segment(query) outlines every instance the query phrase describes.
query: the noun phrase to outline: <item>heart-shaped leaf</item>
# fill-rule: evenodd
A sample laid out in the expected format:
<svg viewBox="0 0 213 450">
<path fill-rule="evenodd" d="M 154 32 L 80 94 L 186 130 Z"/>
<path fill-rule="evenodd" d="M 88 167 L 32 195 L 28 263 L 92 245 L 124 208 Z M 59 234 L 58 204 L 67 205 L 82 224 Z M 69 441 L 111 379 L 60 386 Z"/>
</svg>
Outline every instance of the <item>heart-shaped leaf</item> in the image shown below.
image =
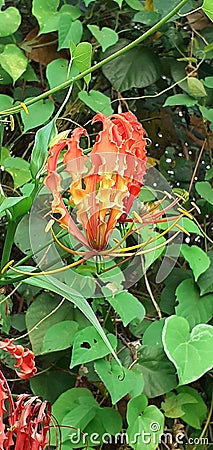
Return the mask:
<svg viewBox="0 0 213 450">
<path fill-rule="evenodd" d="M 81 330 L 76 334 L 73 346 L 72 356 L 71 363 L 70 367 L 72 368 L 77 365 L 92 361 L 103 357 L 110 353 L 109 349 L 93 326 L 89 326 Z M 109 333 L 108 338 L 113 348 L 115 348 L 117 341 L 115 336 Z"/>
<path fill-rule="evenodd" d="M 100 44 L 102 48 L 103 52 L 108 48 L 113 45 L 118 41 L 118 35 L 115 31 L 110 28 L 106 27 L 104 27 L 100 30 L 98 26 L 96 25 L 88 25 L 87 27 L 96 39 Z"/>
<path fill-rule="evenodd" d="M 166 319 L 162 336 L 164 348 L 168 358 L 173 362 L 177 370 L 180 385 L 187 384 L 198 379 L 205 373 L 213 367 L 213 355 L 212 351 L 213 341 L 213 326 L 202 324 L 195 326 L 190 335 L 190 328 L 189 324 L 185 318 L 176 316 L 172 316 Z"/>
<path fill-rule="evenodd" d="M 73 56 L 74 62 L 76 66 L 80 72 L 83 72 L 90 68 L 91 64 L 92 52 L 92 45 L 88 42 L 82 42 L 77 45 L 77 46 L 74 52 L 73 51 Z M 87 74 L 84 78 L 85 81 L 88 86 L 89 83 L 91 78 L 91 74 Z"/>
<path fill-rule="evenodd" d="M 21 115 L 22 121 L 24 125 L 24 132 L 25 132 L 36 127 L 45 123 L 46 123 L 53 113 L 54 109 L 54 104 L 50 99 L 44 100 L 46 101 L 41 100 L 35 103 L 28 107 L 29 114 L 26 114 L 25 111 L 21 111 Z"/>
<path fill-rule="evenodd" d="M 92 90 L 90 92 L 82 91 L 80 91 L 78 95 L 79 99 L 83 102 L 90 108 L 94 111 L 96 112 L 100 112 L 107 115 L 112 115 L 113 111 L 111 104 L 110 98 L 104 94 L 98 91 Z"/>
<path fill-rule="evenodd" d="M 96 371 L 100 378 L 103 382 L 111 395 L 112 403 L 115 404 L 128 393 L 132 396 L 135 396 L 141 393 L 144 385 L 143 376 L 140 369 L 136 365 L 133 370 L 129 370 L 123 367 L 119 366 L 114 359 L 111 363 L 102 359 L 95 362 L 94 366 Z"/>
<path fill-rule="evenodd" d="M 182 254 L 186 260 L 188 262 L 193 273 L 196 281 L 201 274 L 207 270 L 210 265 L 210 259 L 206 253 L 199 247 L 195 245 L 192 245 L 191 247 L 186 244 L 182 244 L 181 251 Z"/>
<path fill-rule="evenodd" d="M 19 27 L 21 23 L 21 15 L 16 7 L 9 7 L 5 10 L 0 12 L 0 37 L 5 37 L 10 35 L 16 32 Z"/>
<path fill-rule="evenodd" d="M 1 65 L 6 72 L 10 75 L 14 82 L 24 73 L 27 67 L 28 61 L 28 60 L 23 51 L 18 47 L 14 44 L 9 44 L 5 45 L 4 50 L 1 54 Z"/>
<path fill-rule="evenodd" d="M 208 202 L 213 205 L 213 189 L 210 184 L 210 183 L 206 181 L 201 181 L 203 182 L 197 182 L 195 186 L 198 193 L 201 197 L 202 197 Z"/>
<path fill-rule="evenodd" d="M 185 318 L 188 322 L 191 328 L 198 324 L 203 323 L 207 323 L 212 318 L 213 314 L 213 293 L 206 294 L 201 297 L 197 286 L 192 279 L 188 279 L 181 282 L 176 290 L 176 297 L 178 301 L 178 305 L 174 308 L 177 315 Z"/>
<path fill-rule="evenodd" d="M 123 322 L 123 325 L 126 326 L 135 319 L 137 319 L 140 323 L 143 319 L 145 314 L 145 309 L 144 307 L 137 298 L 130 293 L 125 291 L 122 292 L 112 297 L 108 297 L 107 299 L 108 301 L 115 310 L 120 316 Z"/>
<path fill-rule="evenodd" d="M 59 351 L 70 347 L 73 343 L 75 335 L 78 329 L 78 323 L 74 321 L 70 320 L 65 320 L 52 325 L 47 331 L 44 337 L 42 353 L 46 353 L 55 351 Z M 56 338 L 57 335 L 57 340 Z"/>
</svg>

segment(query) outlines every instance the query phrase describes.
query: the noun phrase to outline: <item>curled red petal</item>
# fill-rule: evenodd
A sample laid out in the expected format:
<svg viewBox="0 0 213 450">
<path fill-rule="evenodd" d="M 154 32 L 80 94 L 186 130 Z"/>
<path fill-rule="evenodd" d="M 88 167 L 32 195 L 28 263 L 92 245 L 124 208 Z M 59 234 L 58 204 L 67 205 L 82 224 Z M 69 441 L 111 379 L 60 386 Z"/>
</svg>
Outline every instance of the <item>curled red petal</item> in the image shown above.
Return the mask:
<svg viewBox="0 0 213 450">
<path fill-rule="evenodd" d="M 20 369 L 15 371 L 19 377 L 23 379 L 27 379 L 34 376 L 37 371 L 36 367 L 35 366 L 35 357 L 34 353 L 30 350 L 28 348 L 24 349 L 24 347 L 20 345 L 15 345 L 14 346 L 13 341 L 14 340 L 6 338 L 4 342 L 0 341 L 0 347 L 4 352 L 8 352 L 9 353 L 15 358 L 16 362 L 17 363 L 13 366 Z"/>
</svg>

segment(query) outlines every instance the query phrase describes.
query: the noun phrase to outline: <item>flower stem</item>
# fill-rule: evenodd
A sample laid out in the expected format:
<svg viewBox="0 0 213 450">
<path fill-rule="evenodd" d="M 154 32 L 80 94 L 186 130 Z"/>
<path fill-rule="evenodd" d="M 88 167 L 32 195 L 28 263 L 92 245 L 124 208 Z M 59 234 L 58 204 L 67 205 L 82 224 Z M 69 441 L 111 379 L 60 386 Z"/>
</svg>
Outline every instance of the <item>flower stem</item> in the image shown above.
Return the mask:
<svg viewBox="0 0 213 450">
<path fill-rule="evenodd" d="M 52 89 L 49 90 L 25 102 L 25 106 L 27 107 L 33 104 L 42 99 L 44 99 L 68 87 L 75 82 L 96 71 L 106 64 L 110 62 L 116 58 L 123 55 L 127 52 L 132 49 L 154 33 L 180 10 L 189 0 L 183 0 L 174 8 L 157 23 L 142 35 L 127 45 L 116 52 L 110 55 L 96 64 L 71 79 L 68 80 Z M 21 103 L 20 105 L 10 108 L 0 112 L 0 115 L 5 115 L 12 114 L 20 112 L 22 108 Z"/>
</svg>

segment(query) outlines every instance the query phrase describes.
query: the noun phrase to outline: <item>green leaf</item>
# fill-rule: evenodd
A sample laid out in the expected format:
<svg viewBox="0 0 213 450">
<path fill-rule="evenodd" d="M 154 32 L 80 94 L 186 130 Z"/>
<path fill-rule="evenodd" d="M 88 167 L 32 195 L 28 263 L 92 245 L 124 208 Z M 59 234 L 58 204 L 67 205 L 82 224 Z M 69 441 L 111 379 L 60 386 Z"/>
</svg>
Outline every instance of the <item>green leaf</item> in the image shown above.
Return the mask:
<svg viewBox="0 0 213 450">
<path fill-rule="evenodd" d="M 102 67 L 103 73 L 117 91 L 125 91 L 134 87 L 141 88 L 146 87 L 156 82 L 159 78 L 161 76 L 160 63 L 157 55 L 152 52 L 150 48 L 138 46 L 128 52 L 128 59 L 125 54 L 106 64 Z M 130 42 L 122 38 L 117 44 L 107 51 L 105 55 L 108 56 L 126 46 Z M 138 64 L 134 64 L 136 60 Z"/>
<path fill-rule="evenodd" d="M 30 277 L 22 281 L 33 286 L 41 287 L 56 293 L 63 297 L 76 306 L 83 314 L 87 319 L 95 328 L 100 335 L 114 357 L 120 367 L 121 364 L 109 341 L 92 309 L 89 304 L 83 296 L 78 292 L 73 289 L 69 286 L 64 283 L 60 281 L 55 277 L 48 275 L 42 276 Z M 26 266 L 24 268 L 26 271 Z"/>
<path fill-rule="evenodd" d="M 162 340 L 162 331 L 164 324 L 165 320 L 164 318 L 160 319 L 160 320 L 152 322 L 145 331 L 143 336 L 143 340 L 142 341 L 144 346 L 150 346 L 163 347 Z"/>
<path fill-rule="evenodd" d="M 212 250 L 208 252 L 208 255 L 210 259 L 211 263 L 209 267 L 206 271 L 206 272 L 201 275 L 198 280 L 198 284 L 202 295 L 206 294 L 210 292 L 213 292 L 213 279 L 212 275 L 213 271 L 213 250 Z"/>
<path fill-rule="evenodd" d="M 157 11 L 153 11 L 147 10 L 144 8 L 144 9 L 134 15 L 133 19 L 133 22 L 137 22 L 142 23 L 149 26 L 152 26 L 160 20 L 161 16 Z"/>
<path fill-rule="evenodd" d="M 113 111 L 111 104 L 110 98 L 108 97 L 104 94 L 98 91 L 92 90 L 88 92 L 84 91 L 80 91 L 78 95 L 79 99 L 83 102 L 90 108 L 94 111 L 96 112 L 100 112 L 107 115 L 112 115 Z"/>
<path fill-rule="evenodd" d="M 193 97 L 198 98 L 204 97 L 208 95 L 207 94 L 203 84 L 201 81 L 194 77 L 189 77 L 188 79 L 187 77 L 188 89 L 189 87 L 189 92 Z"/>
<path fill-rule="evenodd" d="M 96 0 L 84 0 L 85 5 L 87 8 L 90 4 L 91 3 Z"/>
<path fill-rule="evenodd" d="M 57 30 L 57 27 L 59 15 L 57 12 L 57 9 L 59 5 L 60 1 L 58 0 L 33 0 L 32 5 L 32 13 L 36 18 L 39 24 L 40 29 L 40 33 L 46 33 Z"/>
<path fill-rule="evenodd" d="M 3 111 L 12 107 L 13 103 L 13 98 L 9 96 L 4 94 L 0 94 L 0 111 Z"/>
<path fill-rule="evenodd" d="M 31 171 L 33 178 L 38 178 L 42 169 L 43 169 L 45 163 L 48 156 L 48 146 L 51 140 L 56 136 L 57 132 L 56 124 L 55 123 L 55 119 L 52 119 L 48 124 L 44 126 L 36 132 L 35 141 L 35 143 L 32 152 L 30 166 Z"/>
<path fill-rule="evenodd" d="M 181 395 L 185 397 L 189 396 L 194 399 L 193 406 L 190 404 L 193 402 L 187 402 L 182 404 L 182 408 L 184 413 L 182 417 L 182 420 L 191 426 L 196 429 L 201 429 L 201 426 L 204 419 L 206 419 L 207 415 L 207 407 L 202 398 L 199 392 L 191 387 L 187 386 L 182 386 L 184 387 L 179 387 L 177 390 L 179 396 Z"/>
<path fill-rule="evenodd" d="M 194 405 L 192 408 L 191 404 L 195 404 L 197 403 L 196 399 L 191 395 L 186 393 L 181 393 L 177 395 L 172 392 L 171 392 L 167 394 L 167 395 L 164 402 L 161 403 L 161 407 L 164 411 L 166 417 L 173 418 L 178 418 L 183 416 L 184 415 L 183 406 L 184 405 L 188 403 L 189 404 L 191 409 L 193 409 Z"/>
<path fill-rule="evenodd" d="M 20 197 L 9 197 L 4 199 L 0 206 L 0 214 L 4 212 L 8 209 L 9 209 L 12 216 L 13 220 L 18 219 L 27 213 L 31 207 L 32 203 L 32 202 L 31 198 L 24 196 Z"/>
<path fill-rule="evenodd" d="M 100 28 L 96 25 L 87 25 L 88 29 L 100 44 L 102 48 L 102 50 L 104 53 L 106 49 L 115 44 L 118 40 L 118 35 L 115 31 L 110 28 L 106 27 L 103 27 L 100 31 Z"/>
<path fill-rule="evenodd" d="M 80 42 L 83 32 L 83 28 L 82 23 L 78 20 L 71 22 L 69 14 L 68 14 L 63 13 L 60 17 L 59 22 L 58 28 L 59 26 L 58 34 L 59 32 L 59 45 L 58 50 L 60 50 L 64 48 L 69 48 L 72 42 L 75 46 L 76 45 Z"/>
<path fill-rule="evenodd" d="M 181 268 L 174 268 L 167 278 L 165 280 L 165 286 L 162 291 L 161 293 L 160 308 L 162 311 L 168 315 L 171 315 L 175 313 L 175 309 L 176 298 L 175 293 L 176 289 L 183 280 L 187 279 L 192 277 L 192 274 L 190 270 L 186 270 Z"/>
<path fill-rule="evenodd" d="M 14 187 L 15 189 L 19 187 L 28 182 L 31 178 L 30 166 L 28 162 L 21 158 L 17 157 L 9 157 L 4 160 L 4 166 L 6 171 L 11 174 L 12 177 L 14 181 Z"/>
<path fill-rule="evenodd" d="M 58 310 L 52 314 L 50 313 L 60 304 L 60 300 L 53 295 L 47 293 L 43 293 L 39 295 L 29 307 L 26 314 L 26 323 L 28 331 L 35 327 L 33 331 L 29 335 L 33 350 L 36 355 L 43 354 L 43 341 L 48 330 L 54 325 L 64 321 L 72 321 L 73 317 L 73 309 L 71 305 L 66 301 L 62 304 Z M 34 326 L 41 320 L 43 320 L 41 324 L 37 327 Z M 57 345 L 57 340 L 56 341 L 55 345 Z"/>
<path fill-rule="evenodd" d="M 208 76 L 210 77 L 205 77 L 204 81 L 204 85 L 209 88 L 213 88 L 213 76 Z"/>
<path fill-rule="evenodd" d="M 120 8 L 121 8 L 123 0 L 112 0 L 114 1 L 118 4 Z"/>
<path fill-rule="evenodd" d="M 136 365 L 133 370 L 129 370 L 123 367 L 119 366 L 115 360 L 112 360 L 111 363 L 107 361 L 103 360 L 97 360 L 94 365 L 95 370 L 102 381 L 105 385 L 110 394 L 112 400 L 112 404 L 116 403 L 128 393 L 133 396 L 137 395 L 142 392 L 144 384 L 142 374 L 140 370 Z"/>
<path fill-rule="evenodd" d="M 0 12 L 0 37 L 5 37 L 10 35 L 16 32 L 19 27 L 21 23 L 21 15 L 17 8 L 13 7 L 9 7 L 5 10 Z"/>
<path fill-rule="evenodd" d="M 127 430 L 128 440 L 131 446 L 135 450 L 154 450 L 158 447 L 164 427 L 164 417 L 162 413 L 155 405 L 145 406 L 145 401 L 144 396 L 137 396 L 129 401 L 127 409 L 127 416 L 129 425 Z M 148 436 L 148 439 L 144 438 Z"/>
<path fill-rule="evenodd" d="M 180 105 L 184 105 L 188 107 L 189 107 L 193 106 L 197 104 L 197 100 L 195 98 L 191 97 L 186 94 L 178 94 L 167 97 L 167 98 L 163 106 L 163 107 Z"/>
<path fill-rule="evenodd" d="M 10 75 L 14 82 L 24 73 L 27 67 L 28 61 L 28 60 L 23 51 L 18 47 L 14 44 L 9 44 L 5 45 L 4 50 L 1 54 L 1 65 L 6 72 Z"/>
<path fill-rule="evenodd" d="M 125 0 L 125 1 L 132 9 L 137 10 L 142 10 L 144 8 L 140 1 L 141 0 Z"/>
<path fill-rule="evenodd" d="M 200 236 L 203 236 L 202 232 L 198 227 L 193 221 L 186 217 L 184 217 L 177 223 L 180 225 L 187 231 L 190 233 L 193 233 Z M 173 222 L 173 221 L 168 221 L 170 222 L 165 222 L 157 224 L 158 228 L 164 230 L 168 228 Z M 175 226 L 174 225 L 173 231 L 177 231 L 179 229 Z M 176 219 L 173 220 L 175 221 Z"/>
<path fill-rule="evenodd" d="M 210 265 L 210 260 L 207 254 L 200 248 L 195 245 L 190 246 L 190 247 L 186 244 L 182 244 L 181 251 L 181 252 L 183 256 L 189 264 L 189 265 L 192 270 L 195 280 L 196 281 L 201 274 L 207 270 Z"/>
<path fill-rule="evenodd" d="M 121 318 L 124 326 L 126 327 L 129 323 L 136 319 L 140 322 L 144 319 L 145 311 L 144 307 L 137 298 L 130 293 L 126 291 L 124 291 L 112 297 L 108 297 L 107 300 L 118 314 Z"/>
<path fill-rule="evenodd" d="M 6 147 L 1 147 L 0 152 L 0 165 L 3 166 L 4 164 L 4 160 L 10 156 L 10 152 L 8 148 Z"/>
<path fill-rule="evenodd" d="M 72 64 L 68 75 L 69 66 L 69 62 L 67 60 L 60 58 L 54 60 L 47 65 L 46 74 L 47 78 L 50 88 L 51 89 L 65 82 L 66 81 L 79 73 L 77 68 L 73 65 Z"/>
<path fill-rule="evenodd" d="M 76 333 L 78 329 L 78 323 L 74 321 L 70 320 L 63 320 L 58 323 L 56 323 L 48 328 L 43 341 L 42 353 L 50 353 L 48 352 L 59 351 L 71 347 L 73 344 Z M 57 335 L 57 340 L 56 338 Z"/>
<path fill-rule="evenodd" d="M 51 100 L 47 99 L 45 100 L 41 100 L 36 102 L 28 107 L 28 112 L 30 113 L 26 114 L 22 109 L 21 114 L 22 121 L 24 125 L 24 132 L 25 132 L 38 126 L 46 123 L 53 113 L 54 111 L 54 104 Z"/>
<path fill-rule="evenodd" d="M 81 73 L 83 72 L 91 67 L 92 49 L 92 45 L 88 42 L 80 42 L 82 43 L 78 44 L 74 52 L 73 51 L 73 56 L 74 62 L 76 66 L 80 72 Z M 84 77 L 86 84 L 89 84 L 91 78 L 91 74 L 89 74 Z"/>
<path fill-rule="evenodd" d="M 76 381 L 76 377 L 71 375 L 68 368 L 59 368 L 57 369 L 49 367 L 46 372 L 37 373 L 36 376 L 30 379 L 30 387 L 34 395 L 42 396 L 46 400 L 50 401 L 51 403 L 55 402 L 58 397 L 65 391 L 69 389 L 75 385 Z"/>
<path fill-rule="evenodd" d="M 11 326 L 11 315 L 10 315 L 12 311 L 13 305 L 11 298 L 9 298 L 5 296 L 2 294 L 0 294 L 0 329 L 1 333 L 9 334 L 9 333 Z"/>
<path fill-rule="evenodd" d="M 201 297 L 200 296 L 199 291 L 196 285 L 192 279 L 186 279 L 180 284 L 176 290 L 176 295 L 178 304 L 175 308 L 176 314 L 185 318 L 190 323 L 191 328 L 197 324 L 202 323 L 207 323 L 212 318 L 213 314 L 213 294 L 207 294 Z"/>
<path fill-rule="evenodd" d="M 83 329 L 76 333 L 74 341 L 70 368 L 72 368 L 79 364 L 83 364 L 104 357 L 110 353 L 109 349 L 103 341 L 99 334 L 93 326 Z M 116 348 L 116 344 L 117 342 L 116 337 L 112 334 L 108 334 L 107 337 L 109 341 L 113 348 Z"/>
<path fill-rule="evenodd" d="M 202 182 L 197 182 L 195 185 L 196 190 L 201 197 L 203 198 L 212 205 L 213 205 L 213 189 L 210 184 L 209 182 L 205 181 L 200 181 Z"/>
<path fill-rule="evenodd" d="M 144 345 L 139 348 L 137 353 L 138 359 L 138 363 L 140 367 L 144 377 L 144 389 L 143 391 L 147 397 L 152 398 L 163 394 L 175 388 L 178 385 L 175 369 L 172 363 L 168 359 L 162 349 L 156 346 L 150 345 Z"/>
<path fill-rule="evenodd" d="M 180 385 L 190 383 L 198 379 L 205 373 L 213 367 L 213 355 L 212 351 L 213 339 L 213 327 L 205 324 L 199 324 L 193 328 L 190 335 L 190 328 L 189 324 L 185 318 L 176 316 L 171 316 L 166 319 L 162 336 L 164 349 L 168 357 L 173 363 L 177 370 Z"/>
<path fill-rule="evenodd" d="M 206 15 L 208 16 L 211 21 L 213 21 L 213 12 L 212 1 L 210 0 L 204 0 L 202 7 L 203 10 Z"/>
</svg>

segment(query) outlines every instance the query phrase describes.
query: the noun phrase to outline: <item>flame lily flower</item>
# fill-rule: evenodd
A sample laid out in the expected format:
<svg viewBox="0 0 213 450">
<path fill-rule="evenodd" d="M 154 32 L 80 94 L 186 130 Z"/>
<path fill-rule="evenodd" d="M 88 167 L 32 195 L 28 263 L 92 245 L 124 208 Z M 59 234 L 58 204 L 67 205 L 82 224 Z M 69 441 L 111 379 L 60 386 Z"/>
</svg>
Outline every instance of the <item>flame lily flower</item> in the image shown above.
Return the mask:
<svg viewBox="0 0 213 450">
<path fill-rule="evenodd" d="M 80 137 L 86 134 L 86 130 L 79 127 L 74 130 L 70 138 L 60 140 L 57 144 L 50 148 L 50 154 L 47 164 L 47 176 L 44 183 L 53 194 L 52 212 L 60 215 L 58 222 L 78 239 L 84 245 L 91 250 L 100 252 L 106 249 L 110 235 L 118 222 L 124 222 L 132 206 L 134 199 L 138 197 L 146 171 L 146 147 L 145 131 L 133 113 L 127 112 L 107 117 L 103 114 L 97 114 L 91 123 L 102 122 L 103 128 L 97 137 L 89 156 L 85 156 L 79 144 Z M 71 184 L 69 190 L 72 200 L 77 210 L 77 218 L 85 233 L 81 232 L 69 214 L 63 201 L 61 193 L 61 178 L 57 171 L 57 163 L 60 152 L 67 148 L 63 161 L 66 166 L 66 171 L 71 175 Z M 89 172 L 87 166 L 88 161 L 90 166 Z"/>
<path fill-rule="evenodd" d="M 13 340 L 8 338 L 4 340 L 6 341 L 0 341 L 0 349 L 11 354 L 15 359 L 16 360 L 16 364 L 14 365 L 15 369 L 19 369 L 20 370 L 16 370 L 17 375 L 22 379 L 27 379 L 33 376 L 34 376 L 37 371 L 36 367 L 35 366 L 35 360 L 34 362 L 35 357 L 34 353 L 30 350 L 28 348 L 26 349 L 21 345 L 17 345 L 13 344 Z"/>
</svg>

